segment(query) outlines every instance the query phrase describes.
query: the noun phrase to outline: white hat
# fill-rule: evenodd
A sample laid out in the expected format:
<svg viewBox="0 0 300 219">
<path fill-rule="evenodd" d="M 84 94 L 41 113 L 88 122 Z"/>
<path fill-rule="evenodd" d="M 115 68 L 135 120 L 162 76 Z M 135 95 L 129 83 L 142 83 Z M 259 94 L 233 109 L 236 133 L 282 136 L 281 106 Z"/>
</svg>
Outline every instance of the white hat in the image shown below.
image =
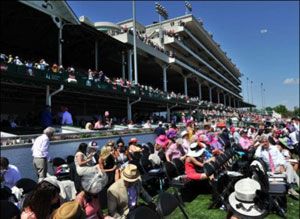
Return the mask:
<svg viewBox="0 0 300 219">
<path fill-rule="evenodd" d="M 162 125 L 163 124 L 162 121 L 158 121 L 160 122 L 157 124 Z"/>
<path fill-rule="evenodd" d="M 89 141 L 88 147 L 96 150 L 99 150 L 99 147 L 97 142 L 95 141 L 91 141 L 90 143 Z"/>
<path fill-rule="evenodd" d="M 257 190 L 261 190 L 261 188 L 260 184 L 256 181 L 252 179 L 248 178 L 246 178 L 239 180 L 235 185 L 235 192 L 231 193 L 228 199 L 229 203 L 233 210 L 234 211 L 241 215 L 247 216 L 256 217 L 262 216 L 265 212 L 265 210 L 261 210 L 257 208 L 255 204 L 254 199 L 256 196 L 256 192 Z"/>
<path fill-rule="evenodd" d="M 251 166 L 255 167 L 253 166 L 258 166 L 259 169 L 264 173 L 265 173 L 263 165 L 257 160 L 253 160 L 251 164 L 249 165 Z"/>
<path fill-rule="evenodd" d="M 196 157 L 198 157 L 202 155 L 205 150 L 205 148 L 201 148 L 201 147 L 197 145 L 199 144 L 195 142 L 191 144 L 188 151 L 187 156 Z"/>
<path fill-rule="evenodd" d="M 181 137 L 182 137 L 188 134 L 188 132 L 186 131 L 182 131 L 181 133 Z"/>
</svg>

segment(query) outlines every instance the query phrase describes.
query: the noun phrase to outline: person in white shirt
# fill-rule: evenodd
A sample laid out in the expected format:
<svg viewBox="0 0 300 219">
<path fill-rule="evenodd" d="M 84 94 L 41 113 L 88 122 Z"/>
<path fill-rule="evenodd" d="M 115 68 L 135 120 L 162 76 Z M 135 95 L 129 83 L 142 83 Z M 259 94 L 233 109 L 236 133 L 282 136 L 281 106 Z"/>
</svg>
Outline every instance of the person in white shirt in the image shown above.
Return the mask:
<svg viewBox="0 0 300 219">
<path fill-rule="evenodd" d="M 286 161 L 284 157 L 276 145 L 270 145 L 268 138 L 269 138 L 269 135 L 263 134 L 261 137 L 261 143 L 259 147 L 257 149 L 255 153 L 255 157 L 262 158 L 268 166 L 270 171 L 273 172 L 278 172 L 285 173 L 287 177 L 287 181 L 290 185 L 289 194 L 297 196 L 298 195 L 300 195 L 294 190 L 293 185 L 296 181 L 299 187 L 299 177 L 295 171 L 294 170 L 291 164 L 287 162 Z"/>
<path fill-rule="evenodd" d="M 143 127 L 146 128 L 151 128 L 152 126 L 149 119 L 148 121 L 147 119 L 147 121 L 144 125 Z"/>
<path fill-rule="evenodd" d="M 5 157 L 0 157 L 0 162 L 1 176 L 3 177 L 4 181 L 4 186 L 6 186 L 11 189 L 21 177 L 20 173 L 17 167 L 11 164 L 9 164 L 9 160 Z"/>
<path fill-rule="evenodd" d="M 68 112 L 68 108 L 66 107 L 64 107 L 64 111 L 62 115 L 62 120 L 61 124 L 64 125 L 73 125 L 73 122 L 71 113 Z"/>
<path fill-rule="evenodd" d="M 47 163 L 50 159 L 49 151 L 50 139 L 53 135 L 55 131 L 55 129 L 51 127 L 49 127 L 44 130 L 42 135 L 35 139 L 34 143 L 31 150 L 32 150 L 33 162 L 34 169 L 38 177 L 39 182 L 40 182 L 46 177 L 47 173 Z"/>
</svg>

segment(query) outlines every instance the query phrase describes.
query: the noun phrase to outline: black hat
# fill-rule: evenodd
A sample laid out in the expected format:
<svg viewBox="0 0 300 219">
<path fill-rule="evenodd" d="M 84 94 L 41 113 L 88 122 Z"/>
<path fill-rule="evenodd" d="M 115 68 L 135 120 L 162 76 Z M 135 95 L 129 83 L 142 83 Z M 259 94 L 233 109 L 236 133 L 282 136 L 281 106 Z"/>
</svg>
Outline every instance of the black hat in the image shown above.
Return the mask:
<svg viewBox="0 0 300 219">
<path fill-rule="evenodd" d="M 16 184 L 16 187 L 24 189 L 23 190 L 24 194 L 26 194 L 33 190 L 37 185 L 37 184 L 34 180 L 27 178 L 23 178 L 19 180 L 18 180 Z"/>
</svg>

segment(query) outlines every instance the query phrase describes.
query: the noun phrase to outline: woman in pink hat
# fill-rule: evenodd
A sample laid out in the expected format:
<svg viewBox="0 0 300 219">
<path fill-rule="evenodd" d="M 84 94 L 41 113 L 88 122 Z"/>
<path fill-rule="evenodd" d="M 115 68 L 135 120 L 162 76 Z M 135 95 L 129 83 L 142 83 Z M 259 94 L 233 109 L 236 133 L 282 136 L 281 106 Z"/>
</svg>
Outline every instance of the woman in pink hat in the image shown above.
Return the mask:
<svg viewBox="0 0 300 219">
<path fill-rule="evenodd" d="M 155 146 L 155 154 L 157 154 L 161 151 L 165 151 L 167 148 L 168 143 L 169 145 L 169 141 L 166 135 L 159 135 L 161 136 L 157 137 L 155 143 L 156 143 Z"/>
</svg>

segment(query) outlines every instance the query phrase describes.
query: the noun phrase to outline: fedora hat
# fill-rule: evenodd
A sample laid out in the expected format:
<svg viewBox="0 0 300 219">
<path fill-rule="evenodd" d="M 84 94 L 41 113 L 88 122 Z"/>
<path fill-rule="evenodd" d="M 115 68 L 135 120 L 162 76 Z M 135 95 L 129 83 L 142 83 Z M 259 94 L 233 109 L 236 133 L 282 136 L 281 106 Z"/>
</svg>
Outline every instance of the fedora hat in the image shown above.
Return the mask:
<svg viewBox="0 0 300 219">
<path fill-rule="evenodd" d="M 57 219 L 82 219 L 86 218 L 85 212 L 82 210 L 78 202 L 76 201 L 69 201 L 71 202 L 67 202 L 62 205 L 52 213 L 52 217 L 50 218 Z"/>
<path fill-rule="evenodd" d="M 140 179 L 140 175 L 136 165 L 132 164 L 128 164 L 122 172 L 122 175 L 121 175 L 123 179 L 124 180 L 128 182 L 134 182 Z"/>
<path fill-rule="evenodd" d="M 235 185 L 235 192 L 231 193 L 228 199 L 230 205 L 233 211 L 239 214 L 239 215 L 251 217 L 261 217 L 265 212 L 265 210 L 263 210 L 259 209 L 257 205 L 255 204 L 255 200 L 257 192 L 261 190 L 261 188 L 260 184 L 256 181 L 252 179 L 248 178 L 246 178 L 239 180 Z"/>
<path fill-rule="evenodd" d="M 198 157 L 202 155 L 205 150 L 206 149 L 199 146 L 198 147 L 198 143 L 194 142 L 196 143 L 192 143 L 189 148 L 187 155 L 188 156 L 194 157 Z"/>
<path fill-rule="evenodd" d="M 100 157 L 104 160 L 105 160 L 110 156 L 111 152 L 111 147 L 109 146 L 103 146 L 101 150 Z"/>
</svg>

